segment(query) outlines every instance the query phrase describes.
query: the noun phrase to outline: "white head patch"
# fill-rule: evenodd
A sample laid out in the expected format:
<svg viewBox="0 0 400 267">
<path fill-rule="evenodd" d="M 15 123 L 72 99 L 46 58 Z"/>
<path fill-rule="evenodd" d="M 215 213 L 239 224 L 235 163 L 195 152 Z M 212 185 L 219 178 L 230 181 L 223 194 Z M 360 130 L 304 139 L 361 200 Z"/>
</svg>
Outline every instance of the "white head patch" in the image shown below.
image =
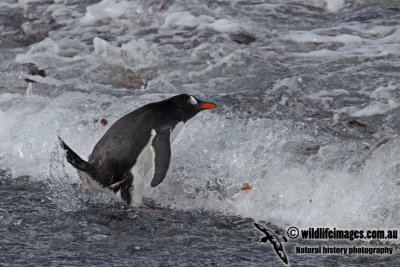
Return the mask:
<svg viewBox="0 0 400 267">
<path fill-rule="evenodd" d="M 189 104 L 190 103 L 194 105 L 197 105 L 197 103 L 196 99 L 192 96 L 190 96 L 189 100 Z"/>
</svg>

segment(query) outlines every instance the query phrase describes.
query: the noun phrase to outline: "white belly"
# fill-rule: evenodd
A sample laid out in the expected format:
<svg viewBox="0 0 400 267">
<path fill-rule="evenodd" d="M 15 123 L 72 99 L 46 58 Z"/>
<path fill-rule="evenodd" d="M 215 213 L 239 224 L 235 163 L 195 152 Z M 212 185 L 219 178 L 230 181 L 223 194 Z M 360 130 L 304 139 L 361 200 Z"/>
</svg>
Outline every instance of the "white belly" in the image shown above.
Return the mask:
<svg viewBox="0 0 400 267">
<path fill-rule="evenodd" d="M 144 183 L 143 178 L 153 166 L 153 154 L 150 147 L 154 138 L 156 134 L 154 128 L 151 132 L 151 136 L 148 143 L 143 149 L 139 155 L 135 164 L 131 170 L 133 177 L 133 188 L 131 196 L 132 196 L 132 206 L 136 207 L 142 205 L 143 195 L 143 191 Z"/>
<path fill-rule="evenodd" d="M 154 155 L 150 146 L 151 146 L 153 140 L 157 132 L 153 129 L 151 133 L 151 137 L 148 143 L 142 151 L 139 156 L 135 165 L 131 170 L 131 172 L 134 178 L 133 182 L 132 201 L 132 206 L 138 206 L 142 203 L 143 197 L 143 191 L 144 183 L 143 179 L 150 170 L 150 169 L 154 168 Z M 171 145 L 175 139 L 185 123 L 181 122 L 176 125 L 176 126 L 171 133 L 170 138 Z"/>
</svg>

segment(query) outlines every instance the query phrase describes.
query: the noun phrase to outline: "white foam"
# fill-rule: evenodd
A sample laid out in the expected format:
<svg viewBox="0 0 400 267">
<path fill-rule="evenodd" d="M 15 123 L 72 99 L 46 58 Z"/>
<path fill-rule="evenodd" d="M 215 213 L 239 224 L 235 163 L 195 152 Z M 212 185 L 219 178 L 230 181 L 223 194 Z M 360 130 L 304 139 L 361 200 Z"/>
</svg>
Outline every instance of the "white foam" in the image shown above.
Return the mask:
<svg viewBox="0 0 400 267">
<path fill-rule="evenodd" d="M 42 0 L 18 0 L 18 3 L 23 4 L 34 3 L 35 2 L 39 2 Z"/>
<path fill-rule="evenodd" d="M 225 19 L 219 19 L 212 23 L 205 25 L 206 28 L 211 29 L 217 32 L 224 33 L 235 33 L 244 31 L 242 26 L 236 22 L 231 20 Z"/>
<path fill-rule="evenodd" d="M 117 18 L 121 16 L 126 12 L 127 12 L 132 5 L 128 2 L 124 0 L 123 1 L 107 0 L 102 0 L 101 2 L 91 5 L 87 7 L 87 11 L 85 15 L 81 20 L 81 24 L 92 24 L 99 20 L 103 20 L 109 18 Z"/>
<path fill-rule="evenodd" d="M 375 89 L 370 95 L 371 100 L 372 99 L 379 100 L 389 100 L 393 99 L 393 93 L 394 93 L 398 90 L 398 86 L 394 84 L 389 84 L 391 85 L 384 86 L 380 86 Z"/>
<path fill-rule="evenodd" d="M 396 99 L 393 94 L 398 90 L 398 85 L 393 85 L 381 86 L 379 87 L 369 94 L 370 99 L 371 97 L 371 102 L 365 106 L 358 110 L 354 110 L 351 114 L 352 116 L 357 117 L 371 116 L 375 115 L 384 114 L 399 107 L 400 103 Z"/>
<path fill-rule="evenodd" d="M 388 102 L 386 103 L 374 101 L 369 104 L 363 108 L 351 114 L 352 116 L 357 117 L 363 117 L 376 115 L 380 114 L 384 114 L 400 106 L 400 103 L 397 102 L 393 100 L 388 100 Z"/>
<path fill-rule="evenodd" d="M 16 61 L 22 63 L 31 62 L 35 62 L 35 59 L 41 60 L 43 63 L 43 58 L 48 58 L 52 56 L 58 55 L 60 51 L 60 47 L 57 43 L 57 42 L 50 38 L 45 38 L 44 40 L 35 44 L 30 47 L 29 51 L 25 54 L 18 54 L 16 57 Z"/>
<path fill-rule="evenodd" d="M 134 40 L 122 45 L 121 47 L 117 47 L 102 39 L 97 37 L 93 38 L 94 53 L 87 58 L 95 64 L 99 64 L 99 59 L 101 63 L 102 62 L 106 62 L 106 64 L 113 65 L 124 66 L 124 68 L 134 70 L 132 71 L 137 71 L 138 69 L 145 68 L 149 66 L 153 66 L 157 62 L 163 59 L 162 58 L 155 44 L 149 45 L 144 39 Z"/>
<path fill-rule="evenodd" d="M 335 89 L 330 91 L 324 90 L 319 90 L 318 92 L 314 93 L 308 97 L 311 99 L 321 99 L 325 97 L 339 96 L 342 95 L 348 95 L 349 93 L 347 90 L 343 89 Z"/>
<path fill-rule="evenodd" d="M 32 89 L 33 87 L 31 82 L 29 82 L 26 90 L 25 97 L 29 97 L 32 93 Z"/>
<path fill-rule="evenodd" d="M 0 102 L 3 103 L 7 102 L 14 99 L 18 99 L 21 95 L 19 94 L 3 93 L 1 94 L 0 95 Z"/>
<path fill-rule="evenodd" d="M 186 11 L 181 11 L 183 12 L 177 12 L 169 14 L 166 18 L 164 23 L 162 27 L 169 28 L 182 28 L 186 27 L 193 28 L 198 27 L 200 24 L 213 22 L 216 20 L 213 18 L 208 16 L 204 16 L 202 15 L 198 17 L 193 16 L 190 12 Z"/>
<path fill-rule="evenodd" d="M 317 48 L 311 51 L 296 53 L 296 55 L 306 57 L 344 57 L 367 56 L 372 58 L 377 57 L 382 57 L 390 55 L 398 55 L 400 46 L 400 26 L 374 26 L 368 27 L 361 25 L 346 25 L 345 28 L 341 27 L 334 27 L 329 30 L 340 31 L 346 30 L 352 32 L 352 34 L 347 34 L 328 35 L 319 29 L 310 31 L 293 31 L 283 34 L 282 35 L 282 39 L 302 43 L 313 43 L 317 45 L 341 44 L 335 49 Z M 324 29 L 325 31 L 330 29 Z"/>
<path fill-rule="evenodd" d="M 243 27 L 238 23 L 234 21 L 229 19 L 224 19 L 226 18 L 215 20 L 213 17 L 201 15 L 197 17 L 193 16 L 190 12 L 186 11 L 181 11 L 183 12 L 178 12 L 172 13 L 166 17 L 165 22 L 161 27 L 168 28 L 182 28 L 186 27 L 193 28 L 213 30 L 217 32 L 224 33 L 230 33 L 239 32 L 243 31 Z"/>
<path fill-rule="evenodd" d="M 339 42 L 345 44 L 356 43 L 361 43 L 365 41 L 367 41 L 358 36 L 346 34 L 344 34 L 332 36 L 323 35 L 311 32 L 292 32 L 286 36 L 282 37 L 285 39 L 290 40 L 297 42 L 307 42 L 320 43 Z"/>
<path fill-rule="evenodd" d="M 70 46 L 70 42 L 63 40 L 54 40 L 50 37 L 46 37 L 43 41 L 33 44 L 26 53 L 21 53 L 16 55 L 15 61 L 21 63 L 34 63 L 44 69 L 50 67 L 62 69 L 70 67 L 70 64 L 83 59 L 79 55 L 75 57 L 68 57 L 64 56 L 65 49 Z M 40 79 L 39 77 L 35 77 L 35 79 Z M 55 79 L 50 79 L 54 82 L 55 82 Z"/>
<path fill-rule="evenodd" d="M 255 120 L 246 122 L 236 119 L 227 120 L 218 116 L 203 113 L 200 120 L 192 120 L 177 139 L 170 171 L 165 182 L 155 189 L 147 192 L 159 202 L 180 209 L 206 209 L 260 219 L 267 218 L 276 224 L 288 226 L 292 225 L 308 227 L 312 225 L 322 225 L 338 227 L 376 227 L 381 226 L 396 227 L 398 213 L 395 202 L 399 200 L 399 187 L 391 187 L 391 197 L 395 196 L 396 201 L 386 202 L 385 190 L 381 189 L 373 195 L 377 183 L 385 183 L 386 176 L 366 168 L 359 173 L 353 173 L 345 167 L 354 160 L 351 155 L 353 147 L 313 137 L 303 130 L 299 131 L 295 130 L 295 126 L 288 122 L 268 120 Z M 304 146 L 298 145 L 308 141 L 310 146 L 327 142 L 318 149 L 314 155 L 304 156 L 305 161 L 296 162 L 295 154 L 305 150 Z M 378 218 L 374 217 L 382 206 L 391 211 L 390 219 L 381 214 Z M 255 188 L 248 191 L 240 191 L 241 185 L 246 182 Z M 378 158 L 371 162 L 377 169 L 382 159 Z M 395 157 L 396 153 L 391 151 L 391 157 Z M 342 164 L 343 160 L 348 163 Z"/>
<path fill-rule="evenodd" d="M 345 6 L 345 0 L 326 0 L 326 10 L 331 13 L 335 13 L 337 12 Z"/>
</svg>

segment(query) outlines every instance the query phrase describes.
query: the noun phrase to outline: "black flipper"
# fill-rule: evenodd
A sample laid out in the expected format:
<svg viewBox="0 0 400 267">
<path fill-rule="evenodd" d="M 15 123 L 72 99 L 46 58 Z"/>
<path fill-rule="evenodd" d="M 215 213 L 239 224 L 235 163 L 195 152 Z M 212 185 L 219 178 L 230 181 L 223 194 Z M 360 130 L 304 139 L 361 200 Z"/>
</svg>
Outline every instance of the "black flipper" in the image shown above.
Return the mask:
<svg viewBox="0 0 400 267">
<path fill-rule="evenodd" d="M 92 170 L 93 170 L 92 166 L 77 155 L 60 137 L 58 137 L 60 141 L 61 146 L 66 152 L 66 157 L 67 161 L 77 169 L 84 172 L 89 173 L 87 174 L 92 175 Z"/>
<path fill-rule="evenodd" d="M 169 168 L 171 155 L 170 136 L 170 129 L 165 131 L 157 134 L 154 138 L 152 142 L 152 148 L 154 163 L 154 173 L 153 178 L 151 182 L 151 187 L 155 187 L 161 183 L 164 179 L 167 173 Z"/>
</svg>

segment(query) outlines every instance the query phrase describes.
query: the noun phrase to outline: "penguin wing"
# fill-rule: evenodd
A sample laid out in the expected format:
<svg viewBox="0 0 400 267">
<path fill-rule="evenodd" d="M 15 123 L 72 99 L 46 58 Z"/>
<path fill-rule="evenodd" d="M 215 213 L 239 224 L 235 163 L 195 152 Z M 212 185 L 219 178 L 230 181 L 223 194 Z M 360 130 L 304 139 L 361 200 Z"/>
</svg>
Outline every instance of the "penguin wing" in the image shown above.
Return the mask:
<svg viewBox="0 0 400 267">
<path fill-rule="evenodd" d="M 169 168 L 171 155 L 170 136 L 170 129 L 157 133 L 153 140 L 151 145 L 153 154 L 154 167 L 153 178 L 151 182 L 151 187 L 155 187 L 161 183 L 164 179 L 167 173 Z"/>
</svg>

